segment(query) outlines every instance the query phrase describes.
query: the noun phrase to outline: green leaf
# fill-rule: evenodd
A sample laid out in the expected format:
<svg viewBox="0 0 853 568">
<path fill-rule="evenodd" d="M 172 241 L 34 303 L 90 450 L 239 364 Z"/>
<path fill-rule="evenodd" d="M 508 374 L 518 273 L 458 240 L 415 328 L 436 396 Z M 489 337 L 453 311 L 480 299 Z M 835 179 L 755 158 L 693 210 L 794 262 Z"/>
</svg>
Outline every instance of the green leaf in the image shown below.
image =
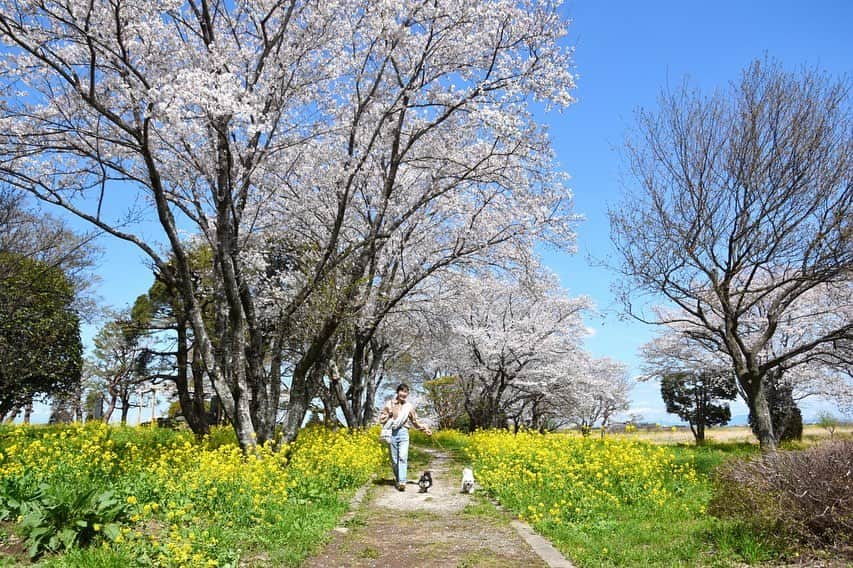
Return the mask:
<svg viewBox="0 0 853 568">
<path fill-rule="evenodd" d="M 61 530 L 58 534 L 58 538 L 61 542 L 64 548 L 68 550 L 72 548 L 77 537 L 78 533 L 70 528 L 66 528 Z"/>
<path fill-rule="evenodd" d="M 115 523 L 108 523 L 103 526 L 102 531 L 105 536 L 111 540 L 115 540 L 119 536 L 120 532 L 120 528 L 119 524 Z"/>
<path fill-rule="evenodd" d="M 31 559 L 36 557 L 39 553 L 40 543 L 37 539 L 36 541 L 31 541 L 31 543 L 28 550 L 28 554 Z"/>
</svg>

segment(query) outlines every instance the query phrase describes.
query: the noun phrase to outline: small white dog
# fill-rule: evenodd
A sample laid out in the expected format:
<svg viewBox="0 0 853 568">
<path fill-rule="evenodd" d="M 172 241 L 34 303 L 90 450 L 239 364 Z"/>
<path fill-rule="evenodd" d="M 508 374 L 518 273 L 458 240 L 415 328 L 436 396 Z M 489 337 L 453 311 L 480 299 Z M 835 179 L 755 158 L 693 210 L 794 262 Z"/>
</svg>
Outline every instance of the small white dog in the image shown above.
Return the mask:
<svg viewBox="0 0 853 568">
<path fill-rule="evenodd" d="M 472 494 L 474 491 L 474 486 L 475 482 L 472 469 L 470 468 L 463 468 L 461 489 L 462 493 Z"/>
</svg>

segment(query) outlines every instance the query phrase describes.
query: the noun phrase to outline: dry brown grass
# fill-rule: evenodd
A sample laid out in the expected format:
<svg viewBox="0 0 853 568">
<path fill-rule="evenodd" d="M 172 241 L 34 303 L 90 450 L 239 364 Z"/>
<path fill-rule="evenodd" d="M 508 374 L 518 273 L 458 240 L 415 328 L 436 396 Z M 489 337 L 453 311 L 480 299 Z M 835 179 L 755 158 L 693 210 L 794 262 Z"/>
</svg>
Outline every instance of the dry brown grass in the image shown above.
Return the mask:
<svg viewBox="0 0 853 568">
<path fill-rule="evenodd" d="M 785 541 L 792 539 L 821 548 L 833 549 L 842 554 L 853 554 L 848 547 L 853 540 L 853 480 L 850 473 L 853 468 L 853 440 L 845 439 L 812 446 L 804 450 L 763 454 L 750 460 L 735 460 L 727 462 L 715 472 L 716 492 L 707 509 L 715 516 L 739 519 L 746 522 L 761 534 L 772 535 Z"/>
<path fill-rule="evenodd" d="M 640 430 L 630 433 L 607 433 L 608 436 L 642 440 L 660 444 L 669 444 L 692 443 L 694 439 L 690 429 L 680 428 L 674 431 L 669 427 L 662 427 L 652 431 Z M 706 430 L 706 441 L 722 443 L 759 443 L 748 426 L 728 426 L 720 428 L 714 428 Z M 803 442 L 809 444 L 829 440 L 830 436 L 829 432 L 825 429 L 815 425 L 804 425 Z M 844 425 L 837 428 L 834 434 L 834 439 L 848 439 L 853 438 L 853 425 Z"/>
</svg>

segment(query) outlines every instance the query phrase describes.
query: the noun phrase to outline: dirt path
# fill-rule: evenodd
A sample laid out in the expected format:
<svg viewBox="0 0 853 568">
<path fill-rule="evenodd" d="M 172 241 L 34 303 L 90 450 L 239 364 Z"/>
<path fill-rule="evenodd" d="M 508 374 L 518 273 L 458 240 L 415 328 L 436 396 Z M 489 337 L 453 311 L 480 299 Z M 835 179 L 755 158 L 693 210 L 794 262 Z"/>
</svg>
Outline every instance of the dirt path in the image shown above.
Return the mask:
<svg viewBox="0 0 853 568">
<path fill-rule="evenodd" d="M 376 481 L 343 529 L 338 530 L 322 552 L 305 562 L 311 568 L 362 567 L 414 568 L 427 566 L 452 568 L 473 567 L 539 567 L 547 566 L 510 525 L 510 517 L 500 512 L 483 496 L 462 494 L 459 487 L 460 469 L 444 451 L 426 450 L 432 455 L 428 469 L 432 471 L 434 484 L 427 494 L 418 493 L 418 486 L 410 481 L 405 492 L 398 492 L 389 480 Z M 421 472 L 411 471 L 416 481 Z"/>
</svg>

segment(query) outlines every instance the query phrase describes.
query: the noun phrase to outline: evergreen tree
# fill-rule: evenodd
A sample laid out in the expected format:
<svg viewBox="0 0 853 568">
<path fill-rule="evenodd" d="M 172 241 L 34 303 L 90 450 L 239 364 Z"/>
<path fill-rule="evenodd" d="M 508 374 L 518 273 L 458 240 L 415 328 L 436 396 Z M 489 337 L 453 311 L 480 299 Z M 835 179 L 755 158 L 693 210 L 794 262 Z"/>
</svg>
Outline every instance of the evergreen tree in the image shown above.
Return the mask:
<svg viewBox="0 0 853 568">
<path fill-rule="evenodd" d="M 667 412 L 678 415 L 682 420 L 688 422 L 698 445 L 704 444 L 706 427 L 726 424 L 731 418 L 730 406 L 722 400 L 733 400 L 737 393 L 734 378 L 730 373 L 705 372 L 680 372 L 663 375 L 661 382 L 661 394 L 666 406 Z"/>
<path fill-rule="evenodd" d="M 793 397 L 793 386 L 782 378 L 781 370 L 771 374 L 767 383 L 767 395 L 774 435 L 777 443 L 786 441 L 802 439 L 803 425 L 802 414 Z M 757 428 L 756 421 L 751 411 L 748 420 L 753 432 L 757 434 Z"/>
<path fill-rule="evenodd" d="M 61 269 L 14 253 L 0 252 L 0 292 L 0 419 L 31 402 L 34 397 L 76 392 L 80 385 L 82 366 L 82 348 L 78 316 L 73 307 L 75 295 L 73 284 Z"/>
</svg>

